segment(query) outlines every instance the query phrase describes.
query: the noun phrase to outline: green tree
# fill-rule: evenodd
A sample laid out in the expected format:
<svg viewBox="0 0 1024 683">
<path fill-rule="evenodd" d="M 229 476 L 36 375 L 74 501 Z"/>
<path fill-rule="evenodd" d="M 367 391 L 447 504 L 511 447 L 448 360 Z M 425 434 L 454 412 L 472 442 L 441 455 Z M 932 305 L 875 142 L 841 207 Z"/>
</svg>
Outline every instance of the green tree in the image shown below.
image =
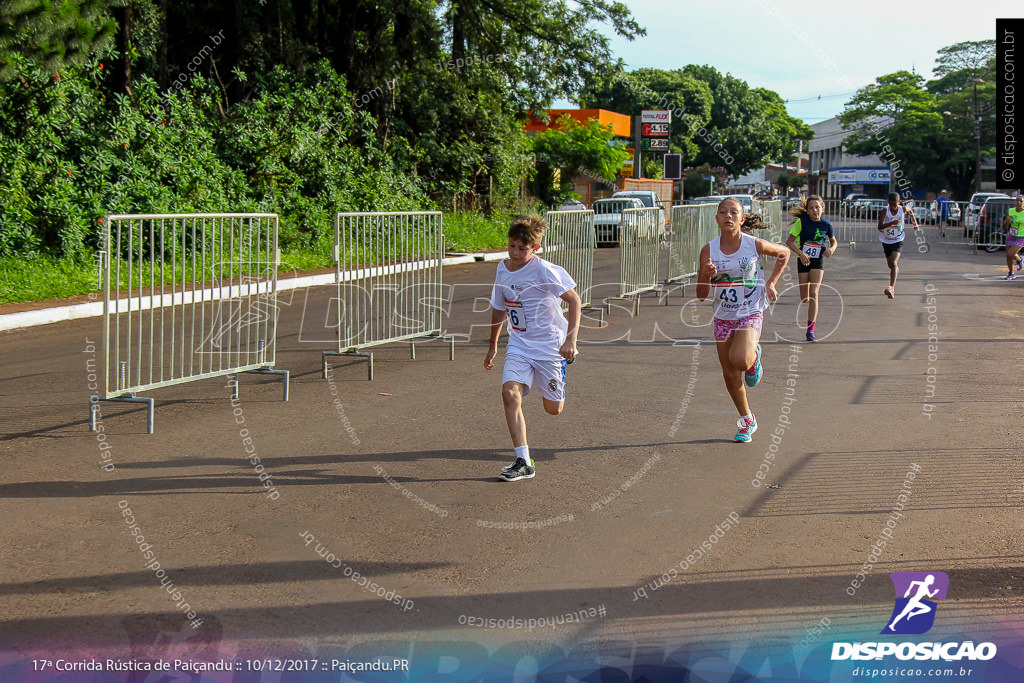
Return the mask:
<svg viewBox="0 0 1024 683">
<path fill-rule="evenodd" d="M 859 90 L 847 104 L 839 118 L 844 127 L 855 132 L 843 143 L 851 153 L 863 155 L 877 154 L 890 166 L 894 183 L 901 190 L 914 186 L 918 187 L 941 184 L 944 178 L 944 157 L 949 154 L 948 143 L 943 137 L 943 118 L 936 110 L 935 97 L 923 88 L 923 77 L 905 70 L 876 78 L 876 82 Z"/>
<path fill-rule="evenodd" d="M 543 131 L 534 138 L 533 147 L 538 159 L 537 186 L 537 195 L 545 204 L 552 205 L 569 194 L 569 179 L 579 175 L 589 175 L 608 181 L 612 181 L 628 156 L 623 145 L 614 143 L 614 135 L 609 126 L 604 126 L 594 119 L 582 126 L 566 115 L 558 120 L 559 128 Z M 556 169 L 560 180 L 556 186 Z"/>
<path fill-rule="evenodd" d="M 721 191 L 728 179 L 729 173 L 724 166 L 713 166 L 706 163 L 698 166 L 685 168 L 683 174 L 685 181 L 686 193 L 691 196 L 707 195 L 712 193 L 716 187 Z M 713 177 L 714 181 L 703 180 L 707 176 Z"/>
<path fill-rule="evenodd" d="M 18 74 L 14 54 L 19 53 L 48 73 L 57 73 L 67 65 L 81 64 L 111 45 L 117 26 L 109 10 L 109 0 L 5 0 L 0 6 L 0 79 L 10 79 Z"/>
<path fill-rule="evenodd" d="M 680 153 L 691 164 L 724 165 L 732 175 L 740 175 L 792 149 L 796 139 L 808 139 L 814 135 L 806 125 L 787 114 L 782 97 L 770 90 L 749 87 L 745 82 L 728 74 L 722 74 L 712 67 L 690 65 L 682 69 L 671 70 L 641 69 L 628 73 L 621 72 L 596 80 L 581 93 L 580 100 L 584 106 L 605 108 L 632 116 L 644 109 L 669 109 L 673 111 L 670 143 L 672 151 Z"/>
<path fill-rule="evenodd" d="M 977 41 L 949 46 L 940 50 L 935 79 L 925 84 L 922 76 L 903 71 L 879 77 L 876 82 L 859 90 L 847 104 L 840 120 L 844 127 L 854 131 L 844 145 L 853 154 L 877 154 L 891 166 L 895 180 L 904 184 L 900 187 L 937 188 L 949 186 L 956 197 L 966 198 L 974 188 L 976 135 L 980 135 L 981 156 L 986 157 L 994 153 L 994 84 L 986 80 L 975 83 L 974 78 L 992 73 L 993 58 L 993 41 Z M 976 112 L 981 124 L 975 127 Z"/>
<path fill-rule="evenodd" d="M 594 80 L 579 96 L 578 101 L 585 108 L 601 108 L 634 117 L 639 115 L 642 110 L 672 110 L 672 122 L 670 128 L 670 151 L 683 155 L 684 159 L 694 159 L 699 155 L 698 132 L 710 119 L 712 100 L 711 92 L 707 84 L 679 70 L 639 69 L 629 73 L 618 71 Z"/>
<path fill-rule="evenodd" d="M 706 83 L 710 89 L 713 100 L 710 119 L 706 127 L 695 163 L 723 164 L 735 176 L 746 173 L 793 149 L 796 140 L 813 138 L 813 131 L 801 121 L 788 115 L 782 98 L 776 92 L 761 88 L 750 88 L 746 82 L 729 74 L 722 74 L 710 66 L 688 65 L 684 72 Z"/>
</svg>

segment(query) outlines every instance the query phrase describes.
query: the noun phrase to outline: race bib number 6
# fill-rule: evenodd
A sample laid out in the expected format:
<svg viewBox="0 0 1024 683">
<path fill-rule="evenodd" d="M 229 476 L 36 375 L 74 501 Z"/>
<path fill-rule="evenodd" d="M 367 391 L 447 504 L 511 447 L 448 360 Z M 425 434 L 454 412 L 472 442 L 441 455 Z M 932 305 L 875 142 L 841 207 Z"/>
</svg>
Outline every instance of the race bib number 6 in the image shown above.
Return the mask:
<svg viewBox="0 0 1024 683">
<path fill-rule="evenodd" d="M 806 243 L 803 248 L 804 253 L 810 258 L 813 259 L 821 257 L 822 253 L 822 245 L 815 243 Z"/>
<path fill-rule="evenodd" d="M 522 304 L 521 302 L 505 300 L 505 302 L 509 326 L 519 332 L 526 332 L 526 322 Z"/>
</svg>

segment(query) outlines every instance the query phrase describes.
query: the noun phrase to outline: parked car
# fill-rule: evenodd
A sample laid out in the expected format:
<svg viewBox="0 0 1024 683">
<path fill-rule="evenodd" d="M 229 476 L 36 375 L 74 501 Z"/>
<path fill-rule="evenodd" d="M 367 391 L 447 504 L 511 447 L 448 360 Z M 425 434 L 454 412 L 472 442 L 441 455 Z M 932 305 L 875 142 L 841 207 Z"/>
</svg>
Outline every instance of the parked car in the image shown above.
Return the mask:
<svg viewBox="0 0 1024 683">
<path fill-rule="evenodd" d="M 732 194 L 726 196 L 729 198 L 736 199 L 740 201 L 743 207 L 744 214 L 748 214 L 752 212 L 754 196 L 750 194 Z"/>
<path fill-rule="evenodd" d="M 622 220 L 622 213 L 625 209 L 638 208 L 643 208 L 644 204 L 639 198 L 631 197 L 614 197 L 596 200 L 592 205 L 597 244 L 617 244 L 620 240 L 620 232 Z"/>
<path fill-rule="evenodd" d="M 722 196 L 705 196 L 694 198 L 689 201 L 690 204 L 719 204 L 726 197 Z"/>
<path fill-rule="evenodd" d="M 661 208 L 660 215 L 662 224 L 667 224 L 667 212 L 657 192 L 641 190 L 627 190 L 615 192 L 611 198 L 635 198 L 640 200 L 644 206 L 649 208 L 656 207 Z"/>
<path fill-rule="evenodd" d="M 983 248 L 989 252 L 999 251 L 1005 244 L 1005 237 L 1006 229 L 1004 225 L 1005 219 L 1008 214 L 1008 209 L 1013 208 L 1015 204 L 1014 200 L 1008 197 L 988 197 L 980 209 L 976 221 L 975 239 L 974 241 L 978 248 Z"/>
<path fill-rule="evenodd" d="M 841 206 L 849 211 L 850 211 L 855 203 L 860 200 L 866 200 L 871 198 L 867 194 L 859 193 L 848 193 L 841 202 Z"/>
<path fill-rule="evenodd" d="M 873 220 L 877 220 L 878 216 L 887 209 L 888 203 L 886 199 L 859 199 L 853 206 L 853 215 L 858 218 Z"/>
<path fill-rule="evenodd" d="M 966 207 L 966 214 L 964 217 L 964 237 L 968 237 L 972 235 L 977 223 L 977 218 L 983 205 L 987 199 L 995 197 L 1000 198 L 1009 198 L 1009 195 L 1002 193 L 974 193 Z"/>
</svg>

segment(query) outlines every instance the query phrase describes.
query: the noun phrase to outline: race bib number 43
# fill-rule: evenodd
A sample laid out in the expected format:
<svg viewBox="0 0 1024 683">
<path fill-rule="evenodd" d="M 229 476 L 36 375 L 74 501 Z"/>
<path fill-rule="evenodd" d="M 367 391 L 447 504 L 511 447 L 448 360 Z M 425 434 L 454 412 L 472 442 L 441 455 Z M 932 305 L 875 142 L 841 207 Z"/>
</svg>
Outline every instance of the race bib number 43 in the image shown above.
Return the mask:
<svg viewBox="0 0 1024 683">
<path fill-rule="evenodd" d="M 727 307 L 734 308 L 743 300 L 739 287 L 731 286 L 720 286 L 718 289 L 718 293 L 717 297 L 720 304 Z"/>
<path fill-rule="evenodd" d="M 517 301 L 510 301 L 506 300 L 505 302 L 509 326 L 519 332 L 525 332 L 527 328 L 522 303 Z"/>
</svg>

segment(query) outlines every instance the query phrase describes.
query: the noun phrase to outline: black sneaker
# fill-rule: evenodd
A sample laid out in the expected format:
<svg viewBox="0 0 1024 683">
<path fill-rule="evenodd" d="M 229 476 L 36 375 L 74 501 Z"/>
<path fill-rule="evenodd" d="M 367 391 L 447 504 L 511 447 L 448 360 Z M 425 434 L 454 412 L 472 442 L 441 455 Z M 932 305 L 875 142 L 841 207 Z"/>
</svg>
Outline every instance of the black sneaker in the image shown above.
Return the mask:
<svg viewBox="0 0 1024 683">
<path fill-rule="evenodd" d="M 535 468 L 527 464 L 525 460 L 518 457 L 512 467 L 504 469 L 499 477 L 505 481 L 513 481 L 525 478 L 533 478 L 535 475 Z"/>
</svg>

